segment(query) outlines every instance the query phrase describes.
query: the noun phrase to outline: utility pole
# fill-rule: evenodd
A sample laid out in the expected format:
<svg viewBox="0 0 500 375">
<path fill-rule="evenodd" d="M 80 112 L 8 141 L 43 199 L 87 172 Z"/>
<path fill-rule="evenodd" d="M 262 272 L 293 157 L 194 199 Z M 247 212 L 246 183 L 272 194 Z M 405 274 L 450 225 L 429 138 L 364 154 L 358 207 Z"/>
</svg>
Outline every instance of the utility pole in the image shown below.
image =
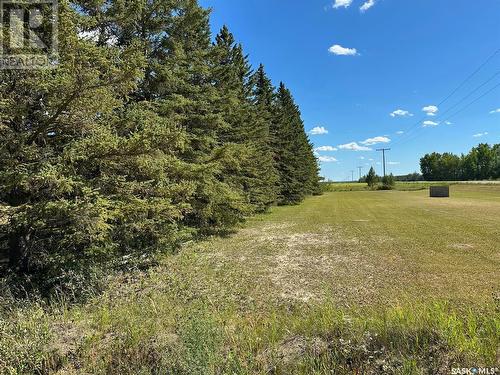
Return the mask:
<svg viewBox="0 0 500 375">
<path fill-rule="evenodd" d="M 386 175 L 386 164 L 385 153 L 386 151 L 390 151 L 392 149 L 388 148 L 385 148 L 381 149 L 377 149 L 376 151 L 382 152 L 383 154 L 383 170 L 384 178 Z"/>
<path fill-rule="evenodd" d="M 362 175 L 362 171 L 363 167 L 361 166 L 358 167 L 359 171 L 359 178 L 361 181 Z"/>
</svg>

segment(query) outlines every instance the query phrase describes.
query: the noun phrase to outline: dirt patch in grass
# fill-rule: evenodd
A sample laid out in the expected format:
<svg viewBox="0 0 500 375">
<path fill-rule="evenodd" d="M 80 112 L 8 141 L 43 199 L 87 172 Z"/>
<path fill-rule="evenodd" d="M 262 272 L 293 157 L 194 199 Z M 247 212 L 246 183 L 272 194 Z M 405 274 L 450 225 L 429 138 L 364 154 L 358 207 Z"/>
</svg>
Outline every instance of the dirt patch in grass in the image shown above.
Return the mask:
<svg viewBox="0 0 500 375">
<path fill-rule="evenodd" d="M 378 246 L 394 241 L 389 235 L 373 235 L 368 240 L 350 235 L 342 226 L 319 225 L 316 232 L 306 232 L 298 233 L 290 230 L 293 226 L 283 225 L 247 230 L 241 234 L 239 246 L 246 249 L 245 253 L 235 252 L 233 248 L 218 247 L 214 244 L 200 253 L 201 257 L 210 260 L 212 268 L 218 271 L 225 269 L 233 269 L 233 276 L 238 279 L 229 284 L 251 283 L 250 291 L 256 300 L 270 300 L 280 304 L 284 302 L 314 303 L 332 297 L 342 303 L 353 298 L 360 303 L 371 300 L 376 291 L 379 280 L 376 276 L 383 274 L 393 278 L 393 271 L 399 268 L 403 258 L 394 255 L 390 259 L 382 261 L 374 258 L 371 249 L 374 243 Z"/>
<path fill-rule="evenodd" d="M 373 286 L 370 280 L 376 273 L 376 266 L 369 262 L 368 258 L 358 253 L 350 255 L 332 252 L 314 255 L 304 253 L 299 249 L 289 249 L 288 251 L 270 258 L 268 263 L 275 264 L 265 270 L 264 276 L 271 280 L 273 291 L 280 291 L 279 298 L 286 300 L 296 300 L 304 302 L 318 301 L 324 298 L 326 290 L 330 290 L 339 297 L 345 294 L 346 290 L 339 290 L 340 284 L 332 280 L 358 277 L 360 272 L 367 279 L 361 290 L 355 291 L 359 296 L 373 293 Z"/>
<path fill-rule="evenodd" d="M 249 237 L 261 237 L 267 235 L 271 235 L 277 232 L 281 232 L 289 230 L 293 227 L 293 223 L 287 222 L 281 223 L 272 223 L 243 228 L 238 232 L 238 236 Z"/>
</svg>

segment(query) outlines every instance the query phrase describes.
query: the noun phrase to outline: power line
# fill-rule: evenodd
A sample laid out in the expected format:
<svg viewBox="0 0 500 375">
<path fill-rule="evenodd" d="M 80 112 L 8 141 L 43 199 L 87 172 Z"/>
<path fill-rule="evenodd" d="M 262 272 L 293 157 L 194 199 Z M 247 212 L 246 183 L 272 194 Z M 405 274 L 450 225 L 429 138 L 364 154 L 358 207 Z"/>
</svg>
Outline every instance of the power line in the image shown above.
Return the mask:
<svg viewBox="0 0 500 375">
<path fill-rule="evenodd" d="M 437 105 L 439 107 L 447 101 L 467 83 L 471 79 L 500 52 L 500 47 L 491 55 L 476 69 L 465 79 L 449 94 Z M 405 136 L 411 134 L 411 132 L 415 130 L 427 117 L 423 117 L 416 122 L 408 128 L 405 132 Z M 396 141 L 393 145 L 405 140 L 403 137 Z M 485 84 L 495 77 L 495 76 L 490 78 Z M 483 84 L 477 89 L 485 85 Z"/>
<path fill-rule="evenodd" d="M 500 87 L 500 83 L 497 84 L 489 90 L 471 102 L 461 109 L 450 116 L 446 119 L 443 121 L 447 121 L 451 119 L 468 108 L 493 91 L 499 87 Z"/>
<path fill-rule="evenodd" d="M 499 87 L 500 87 L 500 82 L 493 87 L 460 109 L 448 117 L 440 121 L 442 122 L 446 122 L 450 120 L 459 114 L 464 111 L 484 97 Z M 400 145 L 405 144 L 417 138 L 419 136 L 416 134 L 413 136 L 403 140 L 402 142 L 397 143 L 395 143 Z"/>
<path fill-rule="evenodd" d="M 472 73 L 455 89 L 443 100 L 438 104 L 438 106 L 442 105 L 445 102 L 450 98 L 457 92 L 473 77 L 486 65 L 500 52 L 500 48 L 499 48 L 484 62 Z"/>
<path fill-rule="evenodd" d="M 453 109 L 457 107 L 467 99 L 478 91 L 483 87 L 486 85 L 499 75 L 500 75 L 500 71 L 497 71 L 495 74 L 485 81 L 464 97 L 458 102 L 439 115 L 439 117 L 441 117 L 448 113 Z"/>
<path fill-rule="evenodd" d="M 469 107 L 480 99 L 488 94 L 498 87 L 497 85 L 483 94 L 472 102 L 463 107 L 458 111 L 448 118 L 442 119 L 444 115 L 448 113 L 457 107 L 474 94 L 490 82 L 500 74 L 500 70 L 466 95 L 458 102 L 454 105 L 442 113 L 436 118 L 434 119 L 435 121 L 446 122 L 452 117 Z M 398 139 L 397 141 L 392 144 L 393 146 L 405 143 L 410 140 L 417 138 L 409 135 L 414 134 L 423 128 L 419 128 L 413 129 L 412 128 L 413 132 L 408 132 L 406 137 Z"/>
</svg>

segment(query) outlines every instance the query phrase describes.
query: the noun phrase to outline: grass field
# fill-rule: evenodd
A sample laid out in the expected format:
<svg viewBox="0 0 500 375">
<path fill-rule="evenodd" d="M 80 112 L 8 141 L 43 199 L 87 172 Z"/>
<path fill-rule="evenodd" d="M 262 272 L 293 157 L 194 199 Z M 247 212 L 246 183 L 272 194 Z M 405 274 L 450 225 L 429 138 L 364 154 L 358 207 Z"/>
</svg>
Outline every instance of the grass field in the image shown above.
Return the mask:
<svg viewBox="0 0 500 375">
<path fill-rule="evenodd" d="M 179 254 L 162 258 L 160 266 L 148 272 L 113 278 L 106 292 L 82 305 L 69 307 L 61 300 L 50 305 L 34 304 L 24 307 L 4 307 L 0 322 L 0 369 L 7 373 L 25 373 L 220 374 L 450 374 L 451 367 L 500 366 L 500 185 L 453 185 L 451 199 L 429 199 L 427 191 L 341 191 L 310 198 L 301 206 L 275 208 L 271 213 L 251 219 L 233 235 L 186 245 Z"/>
<path fill-rule="evenodd" d="M 427 189 L 433 185 L 448 185 L 452 186 L 457 185 L 486 185 L 491 186 L 500 185 L 500 181 L 490 180 L 492 181 L 446 181 L 432 182 L 426 181 L 404 182 L 396 182 L 395 186 L 395 190 L 404 191 L 414 191 Z M 349 191 L 367 191 L 371 190 L 365 183 L 351 182 L 325 182 L 323 185 L 323 189 L 330 192 Z"/>
</svg>

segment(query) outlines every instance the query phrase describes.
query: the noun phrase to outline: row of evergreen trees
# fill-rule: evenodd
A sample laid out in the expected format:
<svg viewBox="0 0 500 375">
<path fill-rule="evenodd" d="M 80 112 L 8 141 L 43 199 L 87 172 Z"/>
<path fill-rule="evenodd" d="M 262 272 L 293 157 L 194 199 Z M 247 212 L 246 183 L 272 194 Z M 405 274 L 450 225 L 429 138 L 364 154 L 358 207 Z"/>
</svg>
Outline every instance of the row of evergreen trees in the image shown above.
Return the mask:
<svg viewBox="0 0 500 375">
<path fill-rule="evenodd" d="M 481 144 L 473 148 L 468 154 L 459 156 L 452 153 L 436 153 L 426 154 L 420 161 L 421 170 L 424 180 L 429 181 L 459 181 L 500 179 L 500 144 L 496 144 L 492 146 L 485 144 Z"/>
<path fill-rule="evenodd" d="M 244 51 L 225 26 L 212 42 L 209 27 L 209 11 L 199 6 L 196 0 L 63 1 L 59 2 L 59 64 L 55 69 L 26 71 L 4 70 L 0 72 L 0 201 L 4 216 L 0 221 L 10 270 L 48 288 L 70 282 L 74 274 L 80 275 L 92 268 L 92 264 L 110 262 L 114 259 L 135 258 L 174 247 L 194 236 L 228 230 L 249 215 L 265 211 L 273 204 L 298 204 L 306 195 L 319 193 L 318 165 L 294 99 L 283 83 L 275 90 L 262 65 L 253 72 Z"/>
</svg>

